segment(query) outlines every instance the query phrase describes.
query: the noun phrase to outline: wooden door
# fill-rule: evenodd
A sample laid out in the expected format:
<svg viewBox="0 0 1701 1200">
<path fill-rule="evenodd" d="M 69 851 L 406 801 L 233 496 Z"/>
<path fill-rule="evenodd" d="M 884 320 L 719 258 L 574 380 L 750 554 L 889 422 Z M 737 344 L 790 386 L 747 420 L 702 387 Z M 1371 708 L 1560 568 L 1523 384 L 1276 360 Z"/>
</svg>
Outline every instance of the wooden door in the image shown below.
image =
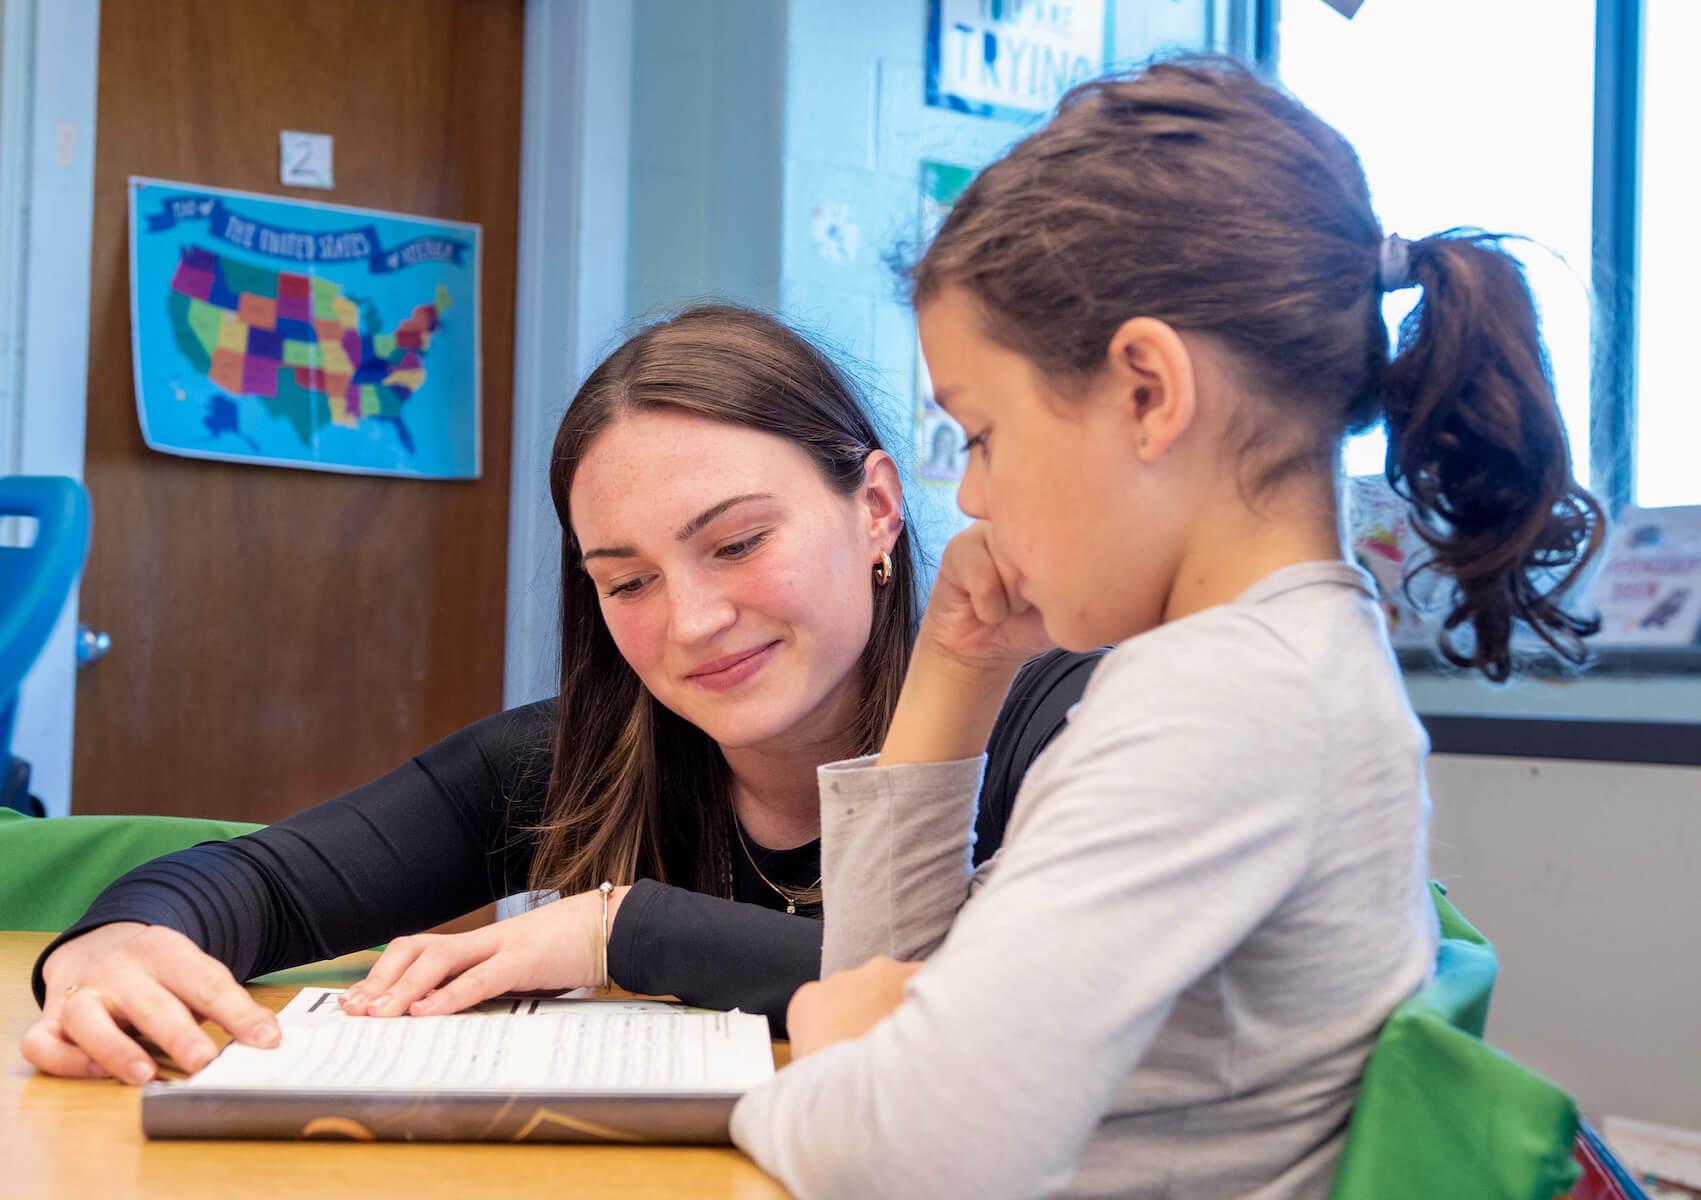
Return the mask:
<svg viewBox="0 0 1701 1200">
<path fill-rule="evenodd" d="M 273 821 L 383 773 L 437 738 L 501 707 L 524 0 L 102 0 L 85 479 L 93 499 L 94 539 L 80 599 L 83 621 L 112 635 L 112 652 L 79 676 L 72 810 L 83 813 L 166 813 Z M 457 483 L 354 476 L 183 459 L 148 451 L 141 438 L 132 387 L 125 181 L 134 174 L 474 222 L 483 224 L 483 479 Z M 279 130 L 326 132 L 335 137 L 335 191 L 304 193 L 279 186 Z"/>
</svg>

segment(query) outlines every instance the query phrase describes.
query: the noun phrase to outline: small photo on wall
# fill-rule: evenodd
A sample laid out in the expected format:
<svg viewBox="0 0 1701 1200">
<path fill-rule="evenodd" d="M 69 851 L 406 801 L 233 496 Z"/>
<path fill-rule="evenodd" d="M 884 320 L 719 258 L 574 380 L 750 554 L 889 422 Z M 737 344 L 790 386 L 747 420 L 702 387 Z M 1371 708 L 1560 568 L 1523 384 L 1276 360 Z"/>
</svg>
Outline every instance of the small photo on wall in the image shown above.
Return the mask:
<svg viewBox="0 0 1701 1200">
<path fill-rule="evenodd" d="M 962 429 L 935 401 L 930 377 L 918 340 L 916 360 L 916 399 L 914 423 L 915 474 L 921 482 L 950 486 L 960 480 L 968 462 Z M 939 227 L 954 202 L 974 177 L 974 171 L 966 167 L 924 159 L 920 164 L 921 196 L 919 221 L 920 243 L 925 244 Z"/>
</svg>

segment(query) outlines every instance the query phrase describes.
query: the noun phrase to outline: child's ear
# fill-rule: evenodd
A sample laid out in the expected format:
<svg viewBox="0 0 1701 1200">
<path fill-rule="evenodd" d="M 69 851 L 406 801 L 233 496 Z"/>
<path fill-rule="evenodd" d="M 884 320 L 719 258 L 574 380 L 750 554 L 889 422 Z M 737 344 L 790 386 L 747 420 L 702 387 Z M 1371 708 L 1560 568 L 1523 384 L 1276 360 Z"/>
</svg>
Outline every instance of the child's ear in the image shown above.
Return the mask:
<svg viewBox="0 0 1701 1200">
<path fill-rule="evenodd" d="M 1124 415 L 1136 455 L 1147 463 L 1158 460 L 1191 425 L 1196 414 L 1197 392 L 1191 354 L 1185 342 L 1170 325 L 1152 318 L 1138 317 L 1124 322 L 1113 334 L 1106 356 L 1116 404 Z"/>
</svg>

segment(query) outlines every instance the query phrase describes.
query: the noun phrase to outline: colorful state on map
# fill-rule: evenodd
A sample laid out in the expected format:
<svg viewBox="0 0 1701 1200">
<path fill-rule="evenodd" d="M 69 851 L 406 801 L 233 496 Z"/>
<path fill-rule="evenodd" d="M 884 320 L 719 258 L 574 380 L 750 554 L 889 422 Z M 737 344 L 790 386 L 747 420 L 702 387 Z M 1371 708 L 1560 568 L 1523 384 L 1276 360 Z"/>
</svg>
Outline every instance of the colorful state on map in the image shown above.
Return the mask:
<svg viewBox="0 0 1701 1200">
<path fill-rule="evenodd" d="M 364 421 L 383 421 L 394 427 L 403 450 L 412 455 L 415 443 L 403 420 L 403 405 L 426 382 L 425 356 L 451 298 L 446 287 L 437 285 L 434 302 L 420 305 L 391 332 L 379 332 L 378 312 L 347 297 L 338 284 L 325 278 L 268 269 L 192 245 L 184 247 L 167 297 L 171 326 L 178 348 L 195 370 L 232 395 L 258 398 L 270 414 L 284 418 L 306 447 L 314 446 L 317 432 L 328 425 L 356 428 Z M 233 408 L 208 414 L 209 427 L 216 417 L 219 431 L 242 436 Z"/>
</svg>

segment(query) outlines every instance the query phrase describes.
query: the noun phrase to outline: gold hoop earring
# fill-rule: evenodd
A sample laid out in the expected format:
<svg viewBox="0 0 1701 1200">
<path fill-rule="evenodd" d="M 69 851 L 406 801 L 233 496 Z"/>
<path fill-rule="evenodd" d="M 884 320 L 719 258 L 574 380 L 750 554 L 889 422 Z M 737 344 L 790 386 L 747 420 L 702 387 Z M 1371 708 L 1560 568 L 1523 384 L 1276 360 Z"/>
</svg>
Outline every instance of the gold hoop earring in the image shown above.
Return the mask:
<svg viewBox="0 0 1701 1200">
<path fill-rule="evenodd" d="M 880 587 L 886 587 L 891 583 L 894 576 L 894 566 L 889 553 L 883 551 L 879 562 L 875 564 L 873 569 L 875 582 Z"/>
</svg>

